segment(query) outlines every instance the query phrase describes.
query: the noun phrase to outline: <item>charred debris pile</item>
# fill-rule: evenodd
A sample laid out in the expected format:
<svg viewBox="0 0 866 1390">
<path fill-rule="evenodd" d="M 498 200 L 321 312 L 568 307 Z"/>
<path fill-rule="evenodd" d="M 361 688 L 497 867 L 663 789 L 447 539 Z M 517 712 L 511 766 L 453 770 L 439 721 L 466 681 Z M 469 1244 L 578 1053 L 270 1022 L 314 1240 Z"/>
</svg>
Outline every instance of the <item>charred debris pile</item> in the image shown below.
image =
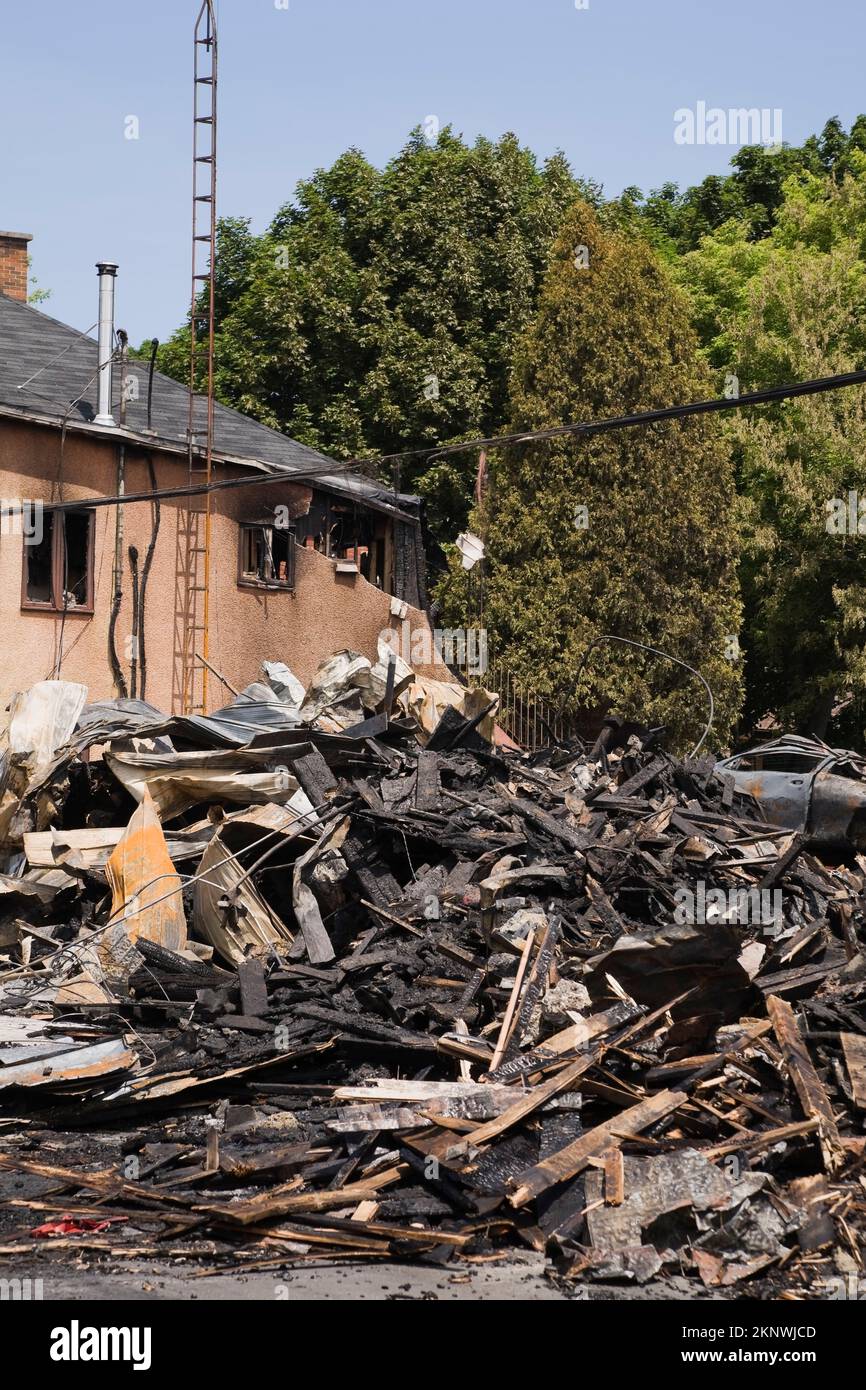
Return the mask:
<svg viewBox="0 0 866 1390">
<path fill-rule="evenodd" d="M 714 1291 L 795 1297 L 840 1296 L 861 1276 L 866 1245 L 866 992 L 863 858 L 822 863 L 799 835 L 767 825 L 757 804 L 714 775 L 712 759 L 677 761 L 654 739 L 610 731 L 592 750 L 574 743 L 527 756 L 495 744 L 489 696 L 416 680 L 406 667 L 342 653 L 322 668 L 307 691 L 278 663 L 216 716 L 168 718 L 135 700 L 86 705 L 83 687 L 46 681 L 15 701 L 6 738 L 0 818 L 0 1180 L 2 1256 L 73 1249 L 91 1260 L 173 1257 L 197 1275 L 318 1260 L 424 1260 L 459 1269 L 525 1248 L 548 1255 L 550 1275 L 568 1286 L 685 1276 L 700 1297 Z"/>
</svg>

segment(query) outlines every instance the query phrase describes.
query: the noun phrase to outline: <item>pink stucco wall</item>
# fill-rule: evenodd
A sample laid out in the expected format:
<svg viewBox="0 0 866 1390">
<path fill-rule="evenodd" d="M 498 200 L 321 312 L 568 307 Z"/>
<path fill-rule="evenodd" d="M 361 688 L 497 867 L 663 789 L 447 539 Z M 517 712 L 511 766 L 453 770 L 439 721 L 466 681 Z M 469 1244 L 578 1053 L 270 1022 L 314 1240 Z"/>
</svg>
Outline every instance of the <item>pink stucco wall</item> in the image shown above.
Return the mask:
<svg viewBox="0 0 866 1390">
<path fill-rule="evenodd" d="M 240 588 L 237 582 L 238 520 L 254 520 L 264 506 L 297 503 L 304 493 L 295 485 L 281 481 L 212 495 L 210 660 L 238 689 L 256 678 L 262 659 L 284 660 L 306 684 L 321 660 L 346 647 L 374 659 L 378 633 L 397 623 L 390 615 L 390 597 L 358 576 L 337 575 L 335 562 L 315 552 L 298 548 L 295 592 L 264 592 Z M 108 660 L 108 628 L 111 609 L 116 507 L 96 509 L 95 612 L 91 615 L 21 611 L 22 539 L 8 530 L 0 536 L 0 614 L 3 637 L 0 707 L 5 707 L 12 693 L 59 672 L 62 678 L 86 683 L 92 699 L 116 696 Z M 0 418 L 0 497 L 68 501 L 116 494 L 116 443 L 69 433 L 61 462 L 59 430 Z M 146 699 L 166 710 L 172 709 L 177 541 L 183 503 L 162 502 L 160 532 L 148 585 L 145 626 L 148 671 Z M 129 668 L 127 640 L 132 630 L 128 546 L 137 546 L 141 567 L 151 536 L 151 504 L 139 503 L 124 506 L 124 596 L 117 627 L 116 648 L 126 674 Z M 153 452 L 159 488 L 182 486 L 187 480 L 186 460 Z M 150 485 L 145 455 L 127 451 L 126 491 L 146 491 Z M 217 681 L 210 679 L 208 705 L 213 709 L 231 698 Z M 412 627 L 428 625 L 425 615 L 411 608 L 408 614 Z M 450 680 L 447 671 L 437 664 L 418 672 Z"/>
</svg>

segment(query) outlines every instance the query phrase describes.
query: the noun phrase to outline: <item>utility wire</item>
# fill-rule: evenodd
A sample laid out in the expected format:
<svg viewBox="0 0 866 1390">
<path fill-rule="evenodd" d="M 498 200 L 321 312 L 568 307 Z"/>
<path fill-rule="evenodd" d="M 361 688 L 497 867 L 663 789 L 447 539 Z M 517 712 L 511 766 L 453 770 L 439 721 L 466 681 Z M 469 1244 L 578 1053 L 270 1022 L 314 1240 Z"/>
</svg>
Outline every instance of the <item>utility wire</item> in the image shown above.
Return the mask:
<svg viewBox="0 0 866 1390">
<path fill-rule="evenodd" d="M 105 506 L 185 497 L 224 490 L 270 484 L 281 481 L 302 483 L 349 474 L 357 477 L 357 468 L 353 463 L 341 465 L 328 462 L 314 468 L 261 473 L 253 477 L 246 477 L 203 484 L 188 485 L 133 493 L 129 492 L 108 496 L 85 497 L 66 502 L 46 502 L 42 504 L 44 511 L 59 512 L 82 510 Z M 0 513 L 14 513 L 16 504 L 0 504 Z M 159 445 L 150 442 L 149 447 L 158 451 Z M 142 442 L 134 439 L 128 442 L 136 445 Z"/>
<path fill-rule="evenodd" d="M 642 426 L 692 416 L 731 410 L 866 384 L 866 369 L 848 373 L 772 387 L 730 398 L 716 398 L 595 421 L 571 423 L 539 430 L 510 433 L 451 444 L 433 446 L 381 456 L 375 460 L 352 460 L 367 466 L 399 462 L 403 460 L 434 456 L 438 458 L 458 453 L 518 445 L 575 434 L 588 436 L 629 427 Z"/>
<path fill-rule="evenodd" d="M 570 423 L 541 430 L 498 435 L 445 445 L 438 445 L 381 456 L 375 459 L 353 459 L 341 464 L 329 460 L 316 468 L 289 471 L 146 492 L 84 498 L 68 503 L 44 503 L 44 510 L 62 511 L 161 499 L 180 498 L 228 489 L 248 487 L 281 481 L 304 482 L 337 476 L 354 475 L 377 466 L 409 459 L 440 457 L 466 452 L 539 442 L 571 435 L 589 436 L 631 427 L 640 427 L 682 418 L 733 410 L 866 384 L 866 369 L 853 372 L 777 386 L 730 398 L 715 398 L 595 421 Z M 160 441 L 130 437 L 127 443 L 159 451 Z M 403 519 L 415 520 L 407 515 Z"/>
<path fill-rule="evenodd" d="M 31 382 L 52 366 L 81 341 L 86 340 L 92 347 L 92 341 L 89 336 L 97 324 L 93 324 L 87 331 L 76 333 L 76 338 L 46 363 L 27 378 L 15 389 L 26 390 Z M 33 394 L 42 394 L 35 391 Z"/>
<path fill-rule="evenodd" d="M 611 634 L 602 634 L 592 640 L 584 653 L 573 682 L 575 687 L 579 686 L 580 679 L 587 661 L 594 648 L 604 642 L 614 642 L 644 651 L 672 662 L 694 675 L 703 685 L 708 697 L 708 716 L 704 731 L 700 739 L 687 756 L 689 758 L 696 757 L 711 731 L 714 719 L 715 705 L 712 689 L 701 672 L 684 661 L 655 647 L 630 639 Z"/>
</svg>

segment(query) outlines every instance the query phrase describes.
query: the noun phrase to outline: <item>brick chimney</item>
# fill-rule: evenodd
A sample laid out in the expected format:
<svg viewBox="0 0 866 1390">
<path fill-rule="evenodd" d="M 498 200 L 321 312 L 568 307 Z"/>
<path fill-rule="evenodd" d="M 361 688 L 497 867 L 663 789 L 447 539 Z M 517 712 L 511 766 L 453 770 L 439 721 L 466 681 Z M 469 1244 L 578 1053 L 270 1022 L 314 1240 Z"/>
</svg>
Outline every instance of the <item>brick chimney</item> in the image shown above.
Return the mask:
<svg viewBox="0 0 866 1390">
<path fill-rule="evenodd" d="M 30 234 L 11 232 L 0 232 L 0 293 L 22 302 L 27 302 L 28 276 L 28 243 L 33 239 Z"/>
</svg>

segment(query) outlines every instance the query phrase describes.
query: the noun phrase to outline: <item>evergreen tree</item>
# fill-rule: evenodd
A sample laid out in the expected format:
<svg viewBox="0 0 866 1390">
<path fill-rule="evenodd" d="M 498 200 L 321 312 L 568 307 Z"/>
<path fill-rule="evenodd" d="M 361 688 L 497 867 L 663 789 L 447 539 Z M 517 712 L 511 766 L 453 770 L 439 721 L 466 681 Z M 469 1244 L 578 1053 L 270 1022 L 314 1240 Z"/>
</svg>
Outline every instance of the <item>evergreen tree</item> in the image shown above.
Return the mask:
<svg viewBox="0 0 866 1390">
<path fill-rule="evenodd" d="M 682 747 L 702 729 L 707 706 L 700 682 L 669 663 L 619 646 L 598 648 L 574 687 L 581 656 L 594 636 L 607 632 L 657 647 L 701 670 L 715 693 L 715 744 L 728 736 L 740 702 L 737 644 L 739 606 L 735 573 L 737 534 L 731 466 L 714 421 L 696 418 L 581 437 L 570 435 L 493 454 L 491 486 L 477 525 L 485 532 L 489 558 L 485 616 L 493 647 L 525 686 L 585 708 L 603 708 L 667 727 Z M 603 228 L 592 208 L 580 200 L 570 211 L 555 244 L 535 319 L 517 347 L 511 390 L 512 430 L 536 430 L 572 421 L 592 421 L 689 401 L 710 395 L 709 374 L 699 358 L 686 302 L 645 240 Z M 460 586 L 457 578 L 448 588 L 452 617 Z"/>
</svg>

